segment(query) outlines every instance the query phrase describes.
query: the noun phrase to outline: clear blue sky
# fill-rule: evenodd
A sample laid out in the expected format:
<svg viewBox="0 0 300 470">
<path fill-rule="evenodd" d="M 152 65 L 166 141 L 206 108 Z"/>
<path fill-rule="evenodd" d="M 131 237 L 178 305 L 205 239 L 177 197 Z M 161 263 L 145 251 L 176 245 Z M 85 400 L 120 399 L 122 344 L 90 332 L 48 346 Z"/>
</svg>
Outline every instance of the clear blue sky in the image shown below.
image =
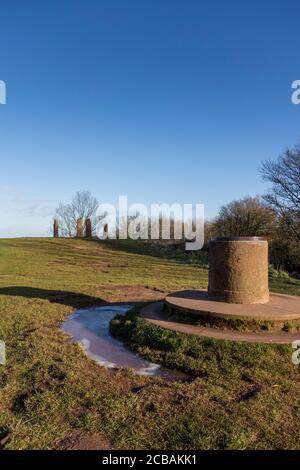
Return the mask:
<svg viewBox="0 0 300 470">
<path fill-rule="evenodd" d="M 115 202 L 119 194 L 127 194 L 131 203 L 170 202 L 205 203 L 206 217 L 213 217 L 220 206 L 235 198 L 262 193 L 267 189 L 259 174 L 259 163 L 266 158 L 275 158 L 286 148 L 300 141 L 300 107 L 291 103 L 291 82 L 300 78 L 300 46 L 299 23 L 300 4 L 298 0 L 272 1 L 131 0 L 53 0 L 37 1 L 3 0 L 0 6 L 0 42 L 1 46 L 0 77 L 7 85 L 7 105 L 0 105 L 0 211 L 1 215 L 0 236 L 47 235 L 52 213 L 59 201 L 68 201 L 76 190 L 88 189 L 103 202 Z"/>
</svg>

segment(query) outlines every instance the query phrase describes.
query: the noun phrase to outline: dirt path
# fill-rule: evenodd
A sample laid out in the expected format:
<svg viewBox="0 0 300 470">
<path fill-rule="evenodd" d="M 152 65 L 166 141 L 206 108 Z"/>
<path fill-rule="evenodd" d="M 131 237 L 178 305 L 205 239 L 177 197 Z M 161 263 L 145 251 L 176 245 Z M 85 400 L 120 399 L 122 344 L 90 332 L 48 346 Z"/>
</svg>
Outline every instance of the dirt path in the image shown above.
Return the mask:
<svg viewBox="0 0 300 470">
<path fill-rule="evenodd" d="M 146 320 L 153 324 L 169 330 L 196 335 L 196 336 L 209 337 L 214 339 L 236 341 L 244 342 L 278 344 L 289 344 L 296 340 L 300 340 L 300 332 L 295 333 L 279 332 L 274 333 L 266 332 L 244 332 L 229 330 L 225 330 L 208 327 L 198 326 L 171 321 L 163 309 L 163 302 L 157 302 L 148 305 L 141 310 L 141 316 Z"/>
</svg>

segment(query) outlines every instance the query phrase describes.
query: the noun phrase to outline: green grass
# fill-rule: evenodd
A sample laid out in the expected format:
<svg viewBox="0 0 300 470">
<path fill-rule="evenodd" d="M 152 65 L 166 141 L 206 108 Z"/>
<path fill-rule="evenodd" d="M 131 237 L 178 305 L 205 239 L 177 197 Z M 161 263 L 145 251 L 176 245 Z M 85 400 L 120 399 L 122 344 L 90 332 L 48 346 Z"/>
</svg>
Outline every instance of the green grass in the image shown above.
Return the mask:
<svg viewBox="0 0 300 470">
<path fill-rule="evenodd" d="M 214 317 L 207 315 L 198 316 L 186 313 L 186 312 L 169 307 L 166 311 L 169 319 L 174 322 L 190 324 L 197 326 L 210 327 L 225 330 L 234 330 L 244 332 L 252 332 L 267 331 L 280 332 L 278 331 L 297 332 L 300 328 L 300 320 L 293 320 L 288 322 L 284 321 L 258 320 L 223 318 Z"/>
<path fill-rule="evenodd" d="M 1 239 L 0 246 L 0 338 L 5 340 L 7 347 L 7 366 L 0 366 L 0 439 L 9 436 L 4 449 L 52 449 L 58 446 L 59 441 L 76 431 L 99 433 L 107 437 L 114 448 L 125 449 L 190 449 L 299 448 L 300 392 L 299 368 L 291 364 L 291 350 L 287 347 L 263 346 L 211 341 L 164 331 L 147 324 L 133 313 L 127 319 L 128 323 L 119 334 L 130 342 L 132 347 L 151 359 L 188 372 L 191 382 L 171 383 L 158 378 L 139 378 L 126 369 L 112 373 L 87 358 L 80 347 L 69 340 L 60 329 L 60 323 L 68 314 L 79 306 L 96 304 L 102 301 L 127 300 L 136 287 L 141 293 L 207 287 L 207 266 L 204 258 L 193 259 L 184 254 L 171 259 L 169 252 L 161 253 L 159 249 L 143 247 L 130 244 L 112 244 L 89 241 L 53 239 Z M 277 277 L 270 280 L 273 290 L 300 295 L 300 281 Z"/>
</svg>

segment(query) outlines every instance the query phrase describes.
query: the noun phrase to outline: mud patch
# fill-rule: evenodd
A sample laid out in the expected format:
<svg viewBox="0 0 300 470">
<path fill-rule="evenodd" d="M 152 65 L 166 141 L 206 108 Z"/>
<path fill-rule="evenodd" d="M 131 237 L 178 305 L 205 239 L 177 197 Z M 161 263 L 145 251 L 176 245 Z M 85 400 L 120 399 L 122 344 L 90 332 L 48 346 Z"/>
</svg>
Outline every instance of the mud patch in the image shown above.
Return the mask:
<svg viewBox="0 0 300 470">
<path fill-rule="evenodd" d="M 56 449 L 59 450 L 105 450 L 112 449 L 111 445 L 107 438 L 100 434 L 92 433 L 86 433 L 78 431 L 73 431 L 69 436 L 62 440 L 58 442 Z"/>
<path fill-rule="evenodd" d="M 237 403 L 246 402 L 257 398 L 257 397 L 262 390 L 262 386 L 259 384 L 254 384 L 250 389 L 238 397 L 236 401 Z"/>
</svg>

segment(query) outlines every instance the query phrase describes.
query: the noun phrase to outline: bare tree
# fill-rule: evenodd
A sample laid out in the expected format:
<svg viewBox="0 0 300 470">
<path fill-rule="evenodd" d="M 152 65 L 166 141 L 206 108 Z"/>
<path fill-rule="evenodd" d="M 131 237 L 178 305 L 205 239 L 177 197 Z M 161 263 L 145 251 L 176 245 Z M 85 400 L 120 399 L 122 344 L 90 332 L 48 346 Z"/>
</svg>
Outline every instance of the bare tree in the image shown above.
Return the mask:
<svg viewBox="0 0 300 470">
<path fill-rule="evenodd" d="M 264 236 L 269 235 L 273 228 L 275 223 L 275 212 L 270 208 L 258 197 L 247 197 L 243 199 L 234 201 L 225 206 L 222 206 L 217 217 L 212 226 L 210 226 L 210 233 L 213 233 L 218 236 Z"/>
<path fill-rule="evenodd" d="M 272 186 L 268 193 L 264 197 L 265 200 L 276 212 L 285 225 L 297 240 L 300 240 L 300 146 L 296 146 L 294 150 L 288 150 L 275 161 L 269 160 L 263 163 L 261 170 L 263 179 L 270 182 Z"/>
<path fill-rule="evenodd" d="M 99 204 L 98 200 L 94 197 L 93 197 L 89 191 L 77 191 L 73 197 L 71 203 L 67 204 L 60 204 L 56 211 L 55 215 L 59 222 L 59 226 L 61 235 L 67 237 L 74 237 L 76 234 L 76 225 L 78 219 L 82 219 L 83 224 L 88 217 L 91 221 L 92 231 L 93 234 L 95 232 L 96 226 L 99 219 L 97 215 Z"/>
</svg>

